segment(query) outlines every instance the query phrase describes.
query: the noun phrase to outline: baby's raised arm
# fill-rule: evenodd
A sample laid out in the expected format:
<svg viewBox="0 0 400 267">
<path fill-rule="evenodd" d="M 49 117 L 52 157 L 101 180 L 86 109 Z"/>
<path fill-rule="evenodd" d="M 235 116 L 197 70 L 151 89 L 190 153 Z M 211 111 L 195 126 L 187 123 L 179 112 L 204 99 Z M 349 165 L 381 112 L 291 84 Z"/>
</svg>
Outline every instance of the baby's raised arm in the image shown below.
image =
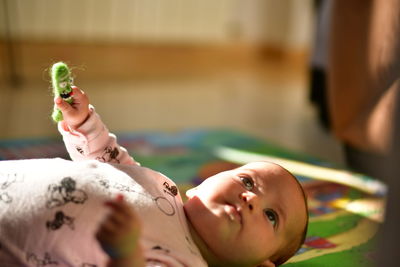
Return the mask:
<svg viewBox="0 0 400 267">
<path fill-rule="evenodd" d="M 70 104 L 59 97 L 54 98 L 55 105 L 61 110 L 64 119 L 58 124 L 58 128 L 63 137 L 64 142 L 71 158 L 76 161 L 91 159 L 95 159 L 104 162 L 127 164 L 137 164 L 124 148 L 118 144 L 115 135 L 109 133 L 108 129 L 103 123 L 93 107 L 89 106 L 89 100 L 88 95 L 73 85 L 72 89 L 73 103 Z"/>
</svg>

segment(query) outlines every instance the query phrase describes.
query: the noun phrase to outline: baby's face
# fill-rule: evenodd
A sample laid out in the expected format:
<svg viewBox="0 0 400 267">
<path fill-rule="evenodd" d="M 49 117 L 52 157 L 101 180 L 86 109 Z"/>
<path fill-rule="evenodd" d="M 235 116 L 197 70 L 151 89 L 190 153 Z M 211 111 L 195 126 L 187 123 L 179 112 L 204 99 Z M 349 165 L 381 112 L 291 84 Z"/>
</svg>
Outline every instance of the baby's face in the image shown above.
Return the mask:
<svg viewBox="0 0 400 267">
<path fill-rule="evenodd" d="M 207 179 L 199 186 L 187 192 L 188 199 L 184 207 L 191 226 L 200 241 L 200 248 L 204 253 L 204 248 L 211 252 L 211 256 L 223 262 L 246 266 L 259 263 L 269 258 L 282 248 L 291 237 L 301 234 L 306 224 L 306 205 L 301 189 L 293 177 L 285 170 L 277 165 L 264 162 L 248 163 L 240 168 L 220 173 Z"/>
</svg>

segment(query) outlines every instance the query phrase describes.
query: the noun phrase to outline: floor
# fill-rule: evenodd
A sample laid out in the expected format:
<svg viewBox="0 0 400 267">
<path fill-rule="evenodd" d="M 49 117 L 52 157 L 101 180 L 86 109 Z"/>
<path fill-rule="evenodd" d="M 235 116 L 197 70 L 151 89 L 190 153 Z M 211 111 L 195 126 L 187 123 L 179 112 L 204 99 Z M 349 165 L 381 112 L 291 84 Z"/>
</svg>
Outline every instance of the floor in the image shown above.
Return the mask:
<svg viewBox="0 0 400 267">
<path fill-rule="evenodd" d="M 163 75 L 159 73 L 152 75 L 133 75 L 131 79 L 125 77 L 121 79 L 111 77 L 85 78 L 85 72 L 80 72 L 76 75 L 75 84 L 88 93 L 93 104 L 111 131 L 118 132 L 149 130 L 174 131 L 187 128 L 230 128 L 274 142 L 292 150 L 309 154 L 324 159 L 341 164 L 343 160 L 340 147 L 333 137 L 325 132 L 317 123 L 315 111 L 308 101 L 308 85 L 306 64 L 298 64 L 294 66 L 286 60 L 275 59 L 270 61 L 266 60 L 261 67 L 243 68 L 236 68 L 231 71 L 201 71 L 189 74 L 183 71 L 181 76 L 177 70 L 174 75 Z M 0 89 L 0 139 L 57 136 L 56 127 L 48 118 L 52 108 L 52 98 L 47 75 L 42 73 L 40 79 L 27 80 L 18 88 L 13 88 L 2 81 Z"/>
</svg>

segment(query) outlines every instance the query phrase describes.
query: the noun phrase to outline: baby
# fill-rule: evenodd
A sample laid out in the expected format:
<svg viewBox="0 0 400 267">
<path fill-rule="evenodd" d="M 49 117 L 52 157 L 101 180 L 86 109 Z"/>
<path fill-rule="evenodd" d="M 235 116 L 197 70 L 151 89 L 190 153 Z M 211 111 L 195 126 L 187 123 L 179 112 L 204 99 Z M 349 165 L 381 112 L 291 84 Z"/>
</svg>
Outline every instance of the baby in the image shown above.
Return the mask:
<svg viewBox="0 0 400 267">
<path fill-rule="evenodd" d="M 156 183 L 163 182 L 163 190 L 173 197 L 174 206 L 183 208 L 183 214 L 174 213 L 170 207 L 165 207 L 158 219 L 164 227 L 157 229 L 148 229 L 149 221 L 141 208 L 133 208 L 119 196 L 116 200 L 106 202 L 112 210 L 101 225 L 96 236 L 105 252 L 110 256 L 110 265 L 144 266 L 172 266 L 279 266 L 295 254 L 304 241 L 308 222 L 307 207 L 305 196 L 301 186 L 293 175 L 278 165 L 266 162 L 253 162 L 232 170 L 222 172 L 207 179 L 198 186 L 187 191 L 188 200 L 183 203 L 173 182 L 160 174 L 147 169 L 140 175 L 147 174 L 145 183 Z M 90 105 L 87 95 L 75 86 L 73 90 L 74 104 L 70 105 L 59 98 L 54 99 L 56 104 L 63 114 L 65 120 L 59 123 L 59 130 L 63 135 L 66 146 L 73 160 L 92 159 L 129 165 L 133 168 L 144 169 L 129 156 L 125 150 L 117 144 L 115 136 L 110 134 Z M 159 245 L 151 247 L 142 240 L 157 237 L 157 232 L 168 233 Z M 165 220 L 178 216 L 179 227 L 169 228 L 170 224 Z M 148 252 L 149 249 L 159 252 L 160 257 Z M 179 239 L 179 231 L 185 233 L 183 240 Z M 174 243 L 183 241 L 185 249 Z M 173 261 L 181 264 L 174 265 Z"/>
</svg>

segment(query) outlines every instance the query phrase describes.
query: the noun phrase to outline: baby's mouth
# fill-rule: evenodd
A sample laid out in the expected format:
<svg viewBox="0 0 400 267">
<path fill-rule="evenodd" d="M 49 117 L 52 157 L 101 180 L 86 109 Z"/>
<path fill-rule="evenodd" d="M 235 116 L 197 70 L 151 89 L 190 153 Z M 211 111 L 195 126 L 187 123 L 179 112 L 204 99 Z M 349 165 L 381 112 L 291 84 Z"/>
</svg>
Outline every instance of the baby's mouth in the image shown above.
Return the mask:
<svg viewBox="0 0 400 267">
<path fill-rule="evenodd" d="M 224 210 L 228 216 L 231 221 L 236 221 L 242 224 L 242 217 L 240 212 L 235 206 L 230 204 L 226 204 L 224 207 Z"/>
</svg>

